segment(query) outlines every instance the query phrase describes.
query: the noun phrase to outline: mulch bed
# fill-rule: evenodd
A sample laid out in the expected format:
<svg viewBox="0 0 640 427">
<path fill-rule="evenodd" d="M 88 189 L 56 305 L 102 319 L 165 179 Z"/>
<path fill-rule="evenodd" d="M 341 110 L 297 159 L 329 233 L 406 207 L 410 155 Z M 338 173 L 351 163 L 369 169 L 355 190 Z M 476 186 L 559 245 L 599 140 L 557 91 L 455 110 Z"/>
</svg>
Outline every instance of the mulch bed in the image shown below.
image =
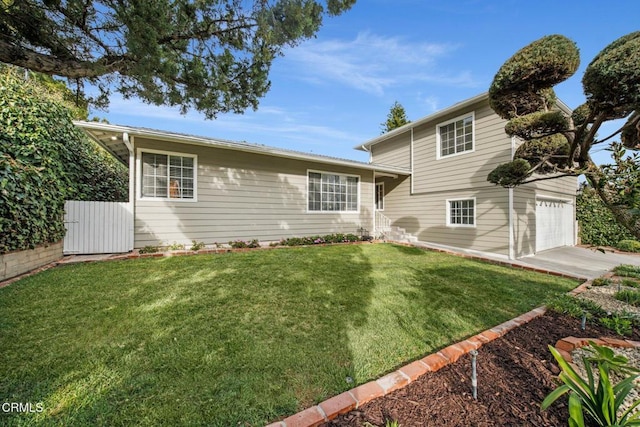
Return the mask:
<svg viewBox="0 0 640 427">
<path fill-rule="evenodd" d="M 555 427 L 567 424 L 568 414 L 566 399 L 562 398 L 546 411 L 541 410 L 540 403 L 556 386 L 555 378 L 559 371 L 552 356 L 547 347 L 568 336 L 583 337 L 619 337 L 598 325 L 588 324 L 585 332 L 580 329 L 580 320 L 552 313 L 548 313 L 483 346 L 478 351 L 477 361 L 478 383 L 478 400 L 474 401 L 471 392 L 471 356 L 467 354 L 454 363 L 436 372 L 424 375 L 404 388 L 370 402 L 322 426 L 384 426 L 387 420 L 397 420 L 401 427 L 418 426 L 478 426 L 518 426 Z M 637 330 L 630 339 L 640 340 Z"/>
</svg>

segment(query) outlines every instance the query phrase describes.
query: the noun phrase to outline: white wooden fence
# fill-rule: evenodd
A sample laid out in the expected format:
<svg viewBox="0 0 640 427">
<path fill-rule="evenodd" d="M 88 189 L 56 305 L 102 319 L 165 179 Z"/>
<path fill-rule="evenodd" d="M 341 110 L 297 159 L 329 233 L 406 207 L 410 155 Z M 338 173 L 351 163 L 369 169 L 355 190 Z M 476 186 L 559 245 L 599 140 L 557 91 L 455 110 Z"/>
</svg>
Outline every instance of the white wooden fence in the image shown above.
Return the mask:
<svg viewBox="0 0 640 427">
<path fill-rule="evenodd" d="M 118 253 L 127 252 L 133 250 L 133 212 L 132 203 L 69 201 L 65 201 L 65 216 L 64 220 L 67 231 L 64 239 L 63 254 L 85 254 Z"/>
</svg>

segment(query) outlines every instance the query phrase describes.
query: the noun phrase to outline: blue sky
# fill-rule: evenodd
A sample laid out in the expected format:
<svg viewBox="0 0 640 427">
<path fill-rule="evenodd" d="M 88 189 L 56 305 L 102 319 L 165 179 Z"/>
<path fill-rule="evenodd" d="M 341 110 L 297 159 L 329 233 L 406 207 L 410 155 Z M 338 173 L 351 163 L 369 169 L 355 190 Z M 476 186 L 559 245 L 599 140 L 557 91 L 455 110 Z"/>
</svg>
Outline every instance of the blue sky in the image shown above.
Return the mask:
<svg viewBox="0 0 640 427">
<path fill-rule="evenodd" d="M 177 108 L 150 106 L 135 99 L 125 100 L 114 94 L 108 112 L 94 112 L 114 124 L 137 126 L 267 145 L 363 161 L 367 160 L 366 154 L 351 147 L 377 136 L 392 104 L 397 100 L 404 106 L 410 120 L 416 120 L 448 106 L 486 91 L 499 66 L 520 48 L 545 35 L 562 34 L 574 40 L 580 49 L 582 63 L 576 75 L 556 88 L 558 96 L 573 109 L 584 101 L 581 78 L 584 68 L 599 51 L 618 37 L 640 29 L 640 0 L 497 1 L 461 0 L 455 2 L 443 0 L 359 0 L 353 8 L 341 16 L 326 19 L 317 37 L 286 51 L 284 56 L 276 60 L 271 70 L 271 90 L 261 102 L 257 111 L 220 115 L 214 120 L 207 120 L 194 110 L 182 116 Z M 603 162 L 609 158 L 604 150 L 595 154 L 596 161 Z M 614 128 L 602 128 L 602 136 Z"/>
</svg>

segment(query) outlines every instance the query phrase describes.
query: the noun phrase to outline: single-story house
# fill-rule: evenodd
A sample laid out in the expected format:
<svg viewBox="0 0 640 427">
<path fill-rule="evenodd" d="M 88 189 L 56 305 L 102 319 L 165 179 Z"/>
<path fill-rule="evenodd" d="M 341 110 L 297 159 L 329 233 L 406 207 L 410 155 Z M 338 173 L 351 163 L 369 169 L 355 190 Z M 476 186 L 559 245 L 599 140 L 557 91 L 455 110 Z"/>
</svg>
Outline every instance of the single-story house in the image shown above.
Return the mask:
<svg viewBox="0 0 640 427">
<path fill-rule="evenodd" d="M 405 237 L 515 258 L 556 246 L 575 244 L 575 198 L 577 178 L 567 178 L 530 184 L 514 189 L 497 187 L 486 181 L 487 174 L 497 165 L 511 159 L 519 141 L 504 133 L 504 121 L 489 108 L 487 94 L 482 94 L 389 132 L 355 147 L 370 152 L 370 162 L 360 162 L 246 143 L 207 138 L 143 128 L 92 122 L 75 122 L 92 138 L 128 166 L 130 171 L 130 208 L 133 220 L 130 248 L 177 243 L 188 245 L 194 240 L 208 244 L 257 239 L 267 242 L 289 237 L 337 233 L 356 233 L 363 229 L 373 234 L 400 232 Z"/>
</svg>

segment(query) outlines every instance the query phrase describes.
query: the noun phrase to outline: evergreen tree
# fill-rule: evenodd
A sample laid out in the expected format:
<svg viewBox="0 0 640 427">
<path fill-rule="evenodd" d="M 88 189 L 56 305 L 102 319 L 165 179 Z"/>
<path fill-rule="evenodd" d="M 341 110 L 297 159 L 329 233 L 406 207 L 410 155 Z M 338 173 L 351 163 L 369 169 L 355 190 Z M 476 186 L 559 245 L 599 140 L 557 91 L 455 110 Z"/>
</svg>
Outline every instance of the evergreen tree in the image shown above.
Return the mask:
<svg viewBox="0 0 640 427">
<path fill-rule="evenodd" d="M 407 117 L 406 112 L 403 106 L 396 101 L 392 106 L 385 122 L 381 123 L 381 133 L 383 134 L 402 126 L 410 122 Z"/>
<path fill-rule="evenodd" d="M 272 62 L 283 50 L 313 36 L 319 30 L 324 15 L 335 16 L 351 8 L 356 0 L 264 0 L 247 2 L 242 0 L 107 1 L 71 0 L 60 1 L 34 0 L 0 1 L 0 61 L 43 73 L 67 78 L 81 86 L 87 82 L 96 85 L 102 93 L 94 103 L 106 103 L 112 87 L 126 97 L 136 96 L 149 103 L 180 106 L 183 112 L 193 107 L 210 118 L 221 112 L 242 112 L 249 107 L 256 109 L 259 101 L 269 89 L 268 73 Z"/>
<path fill-rule="evenodd" d="M 616 219 L 636 237 L 640 239 L 640 165 L 637 151 L 640 147 L 640 32 L 634 32 L 618 39 L 603 49 L 588 65 L 582 80 L 587 101 L 568 115 L 556 108 L 556 97 L 553 87 L 573 75 L 578 68 L 580 60 L 578 50 L 574 42 L 561 35 L 546 36 L 521 49 L 502 65 L 489 88 L 490 104 L 496 113 L 509 121 L 505 127 L 507 134 L 523 141 L 516 151 L 514 161 L 496 167 L 487 177 L 490 182 L 507 187 L 514 187 L 529 182 L 583 174 Z M 594 145 L 608 143 L 614 161 L 611 165 L 597 166 L 591 158 L 590 151 Z M 604 122 L 626 118 L 626 123 L 612 135 L 599 139 L 597 133 Z M 609 142 L 616 136 L 620 136 L 621 142 Z"/>
</svg>

